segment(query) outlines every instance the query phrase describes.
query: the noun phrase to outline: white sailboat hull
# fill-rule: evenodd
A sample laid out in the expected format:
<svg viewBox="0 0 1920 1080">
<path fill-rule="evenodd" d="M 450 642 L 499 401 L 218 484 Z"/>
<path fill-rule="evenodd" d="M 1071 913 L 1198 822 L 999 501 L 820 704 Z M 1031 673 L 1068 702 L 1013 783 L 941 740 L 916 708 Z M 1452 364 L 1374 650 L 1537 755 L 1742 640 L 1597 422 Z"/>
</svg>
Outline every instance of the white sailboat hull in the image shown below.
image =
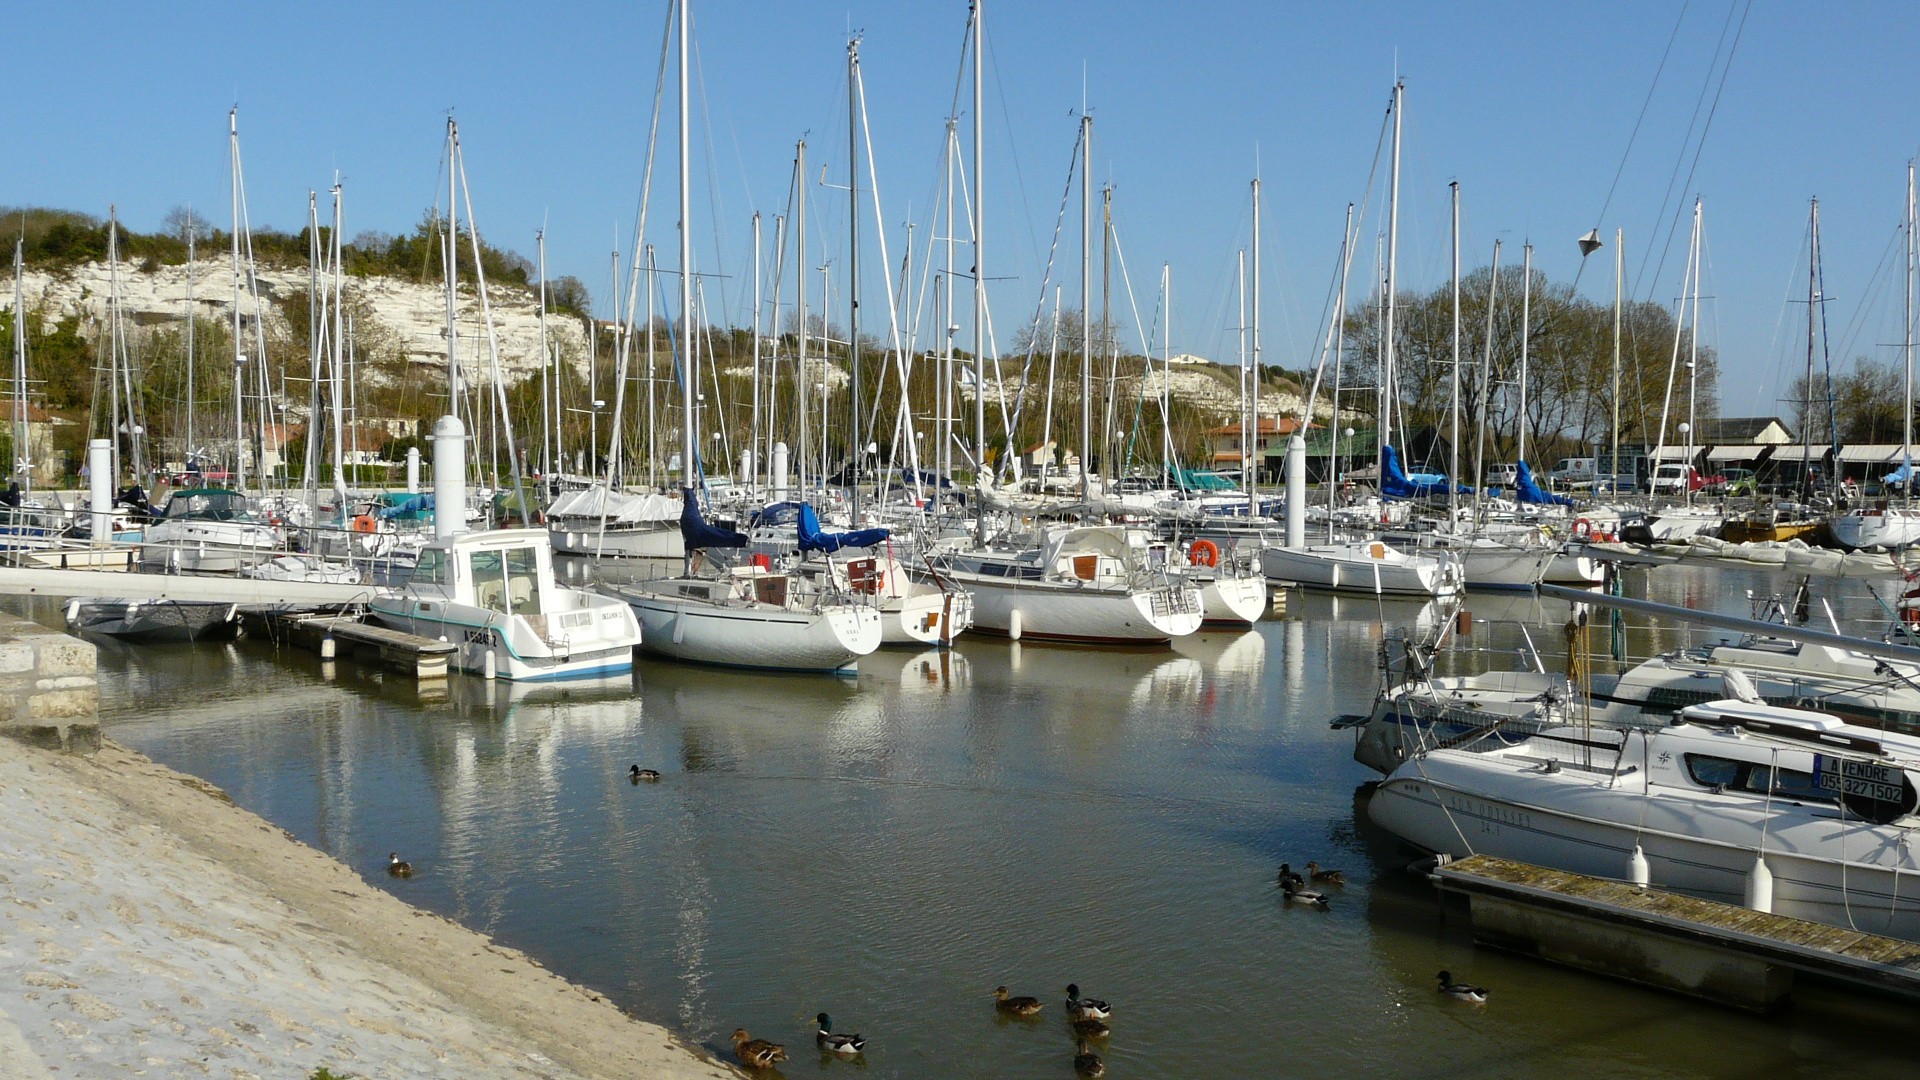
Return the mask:
<svg viewBox="0 0 1920 1080">
<path fill-rule="evenodd" d="M 748 669 L 806 672 L 850 672 L 859 659 L 877 649 L 883 640 L 883 619 L 877 607 L 840 605 L 796 612 L 755 605 L 722 606 L 698 597 L 681 597 L 662 592 L 621 589 L 613 592 L 631 607 L 640 624 L 643 650 L 678 661 Z"/>
<path fill-rule="evenodd" d="M 1307 588 L 1380 595 L 1442 596 L 1456 593 L 1461 586 L 1457 565 L 1450 560 L 1399 552 L 1378 541 L 1363 543 L 1264 548 L 1260 554 L 1262 572 L 1270 580 L 1291 582 Z"/>
<path fill-rule="evenodd" d="M 943 569 L 941 575 L 973 595 L 975 629 L 1023 640 L 1084 644 L 1143 645 L 1163 644 L 1198 631 L 1203 617 L 1199 590 L 1182 586 L 1164 586 L 1148 589 L 1041 580 L 1021 580 Z"/>
<path fill-rule="evenodd" d="M 1200 590 L 1204 626 L 1251 626 L 1266 612 L 1269 601 L 1269 587 L 1264 577 L 1258 575 L 1240 576 L 1220 576 L 1209 572 L 1205 575 L 1187 575 L 1186 580 Z"/>
<path fill-rule="evenodd" d="M 1920 511 L 1890 507 L 1884 510 L 1866 508 L 1835 515 L 1830 521 L 1830 528 L 1836 543 L 1848 550 L 1877 547 L 1889 550 L 1901 550 L 1920 543 Z"/>
<path fill-rule="evenodd" d="M 597 522 L 557 521 L 549 524 L 549 532 L 556 554 L 627 558 L 682 558 L 685 553 L 684 542 L 677 521 L 657 526 L 640 526 L 609 523 L 603 534 Z"/>
</svg>

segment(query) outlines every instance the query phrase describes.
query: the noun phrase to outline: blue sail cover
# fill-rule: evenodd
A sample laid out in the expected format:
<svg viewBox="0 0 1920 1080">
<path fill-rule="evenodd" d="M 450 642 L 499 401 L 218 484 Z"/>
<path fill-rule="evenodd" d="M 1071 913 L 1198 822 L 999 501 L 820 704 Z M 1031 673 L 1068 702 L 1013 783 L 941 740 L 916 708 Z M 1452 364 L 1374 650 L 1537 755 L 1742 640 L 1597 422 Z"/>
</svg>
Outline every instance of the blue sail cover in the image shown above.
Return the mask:
<svg viewBox="0 0 1920 1080">
<path fill-rule="evenodd" d="M 1900 466 L 1882 478 L 1882 483 L 1899 484 L 1909 483 L 1913 477 L 1913 464 L 1910 457 L 1906 457 Z"/>
<path fill-rule="evenodd" d="M 1520 502 L 1529 505 L 1555 505 L 1571 507 L 1575 504 L 1570 498 L 1545 492 L 1538 485 L 1527 462 L 1521 461 L 1516 464 L 1515 492 Z"/>
<path fill-rule="evenodd" d="M 801 504 L 798 521 L 798 545 L 801 552 L 818 551 L 830 553 L 849 547 L 869 547 L 886 541 L 890 535 L 890 529 L 876 528 L 839 533 L 822 532 L 816 513 L 809 504 Z"/>
<path fill-rule="evenodd" d="M 704 521 L 699 511 L 697 494 L 691 487 L 682 489 L 683 506 L 680 519 L 680 526 L 685 547 L 690 550 L 710 548 L 737 548 L 746 546 L 749 540 L 746 536 L 736 531 L 715 526 Z"/>
<path fill-rule="evenodd" d="M 909 467 L 903 467 L 901 471 L 903 483 L 910 485 L 918 484 L 940 488 L 950 488 L 954 485 L 950 479 L 940 475 L 937 471 L 927 469 L 915 470 Z"/>
<path fill-rule="evenodd" d="M 1397 451 L 1390 445 L 1382 446 L 1381 492 L 1384 497 L 1406 499 L 1448 494 L 1448 481 L 1446 475 L 1434 473 L 1420 473 L 1409 475 L 1401 465 Z M 1471 494 L 1473 488 L 1459 485 L 1457 492 Z"/>
</svg>

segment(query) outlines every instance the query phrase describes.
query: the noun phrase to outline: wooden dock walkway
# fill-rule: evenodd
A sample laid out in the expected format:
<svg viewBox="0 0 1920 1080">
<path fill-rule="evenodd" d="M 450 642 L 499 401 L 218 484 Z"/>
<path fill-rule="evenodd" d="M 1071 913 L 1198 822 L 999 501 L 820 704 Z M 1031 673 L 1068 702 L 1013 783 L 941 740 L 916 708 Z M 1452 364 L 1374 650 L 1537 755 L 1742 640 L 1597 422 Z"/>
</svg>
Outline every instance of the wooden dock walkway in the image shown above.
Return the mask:
<svg viewBox="0 0 1920 1080">
<path fill-rule="evenodd" d="M 325 660 L 335 659 L 341 641 L 353 652 L 375 655 L 386 668 L 409 675 L 418 680 L 445 679 L 458 646 L 446 641 L 407 633 L 365 621 L 360 615 L 268 613 L 263 616 L 270 624 L 268 632 L 276 640 L 287 640 L 317 652 Z"/>
<path fill-rule="evenodd" d="M 1920 998 L 1920 944 L 1606 879 L 1565 872 L 1477 854 L 1437 866 L 1430 874 L 1440 889 L 1469 897 L 1477 941 L 1571 966 L 1748 1008 L 1767 1009 L 1784 998 L 1797 971 L 1879 992 Z"/>
</svg>

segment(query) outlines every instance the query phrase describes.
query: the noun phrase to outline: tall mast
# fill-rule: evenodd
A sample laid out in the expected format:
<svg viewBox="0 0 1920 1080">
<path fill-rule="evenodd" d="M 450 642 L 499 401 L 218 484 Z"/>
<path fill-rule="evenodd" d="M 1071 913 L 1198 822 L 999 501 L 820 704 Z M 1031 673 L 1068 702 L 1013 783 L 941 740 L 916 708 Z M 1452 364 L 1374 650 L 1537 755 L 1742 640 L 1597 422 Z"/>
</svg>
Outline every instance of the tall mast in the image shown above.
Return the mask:
<svg viewBox="0 0 1920 1080">
<path fill-rule="evenodd" d="M 544 240 L 544 229 L 536 231 L 537 270 L 539 282 L 538 291 L 539 346 L 542 359 L 541 371 L 542 385 L 542 475 L 550 477 L 552 472 L 551 438 L 553 425 L 552 392 L 555 385 L 553 357 L 550 350 L 547 328 L 547 287 Z"/>
<path fill-rule="evenodd" d="M 1251 305 L 1251 349 L 1248 368 L 1243 370 L 1242 435 L 1242 484 L 1247 493 L 1249 518 L 1256 515 L 1258 503 L 1257 490 L 1258 477 L 1257 466 L 1250 465 L 1258 446 L 1258 398 L 1261 364 L 1261 181 L 1257 176 L 1251 181 L 1252 221 Z M 1303 438 L 1311 424 L 1311 415 L 1304 419 L 1304 426 L 1300 434 Z"/>
<path fill-rule="evenodd" d="M 1392 442 L 1392 402 L 1394 390 L 1396 341 L 1395 321 L 1397 277 L 1398 217 L 1400 185 L 1401 142 L 1404 83 L 1397 80 L 1393 88 L 1390 106 L 1393 120 L 1389 193 L 1387 256 L 1383 290 L 1383 317 L 1378 418 L 1379 429 L 1376 442 L 1376 465 L 1384 468 L 1384 447 Z"/>
<path fill-rule="evenodd" d="M 1904 299 L 1904 326 L 1903 347 L 1904 357 L 1903 440 L 1902 467 L 1907 473 L 1906 490 L 1912 491 L 1912 475 L 1914 342 L 1914 291 L 1916 274 L 1920 269 L 1916 264 L 1920 257 L 1920 242 L 1916 242 L 1916 219 L 1920 217 L 1916 207 L 1915 164 L 1910 160 L 1908 170 L 1906 233 L 1907 276 Z"/>
<path fill-rule="evenodd" d="M 1818 201 L 1815 196 L 1810 203 L 1810 247 L 1807 334 L 1806 339 L 1806 400 L 1802 430 L 1803 461 L 1802 480 L 1803 502 L 1811 502 L 1812 492 L 1811 460 L 1812 456 L 1810 439 L 1813 425 L 1814 370 L 1816 346 L 1816 322 L 1818 305 L 1820 301 L 1818 268 L 1819 262 Z"/>
<path fill-rule="evenodd" d="M 797 480 L 800 497 L 804 502 L 808 468 L 807 421 L 810 404 L 807 377 L 807 345 L 809 334 L 807 298 L 806 225 L 806 192 L 807 178 L 805 156 L 806 143 L 803 138 L 796 145 L 795 176 L 796 298 L 798 330 L 796 370 L 794 379 L 795 401 L 799 432 L 799 444 L 794 458 L 797 463 Z"/>
<path fill-rule="evenodd" d="M 115 486 L 120 483 L 122 458 L 120 440 L 121 417 L 120 412 L 120 309 L 118 278 L 117 230 L 117 208 L 110 207 L 108 247 L 109 281 L 108 315 L 109 323 L 109 360 L 108 379 L 110 390 L 109 432 L 113 443 L 111 466 Z"/>
<path fill-rule="evenodd" d="M 1450 182 L 1452 229 L 1452 317 L 1450 458 L 1448 492 L 1449 529 L 1457 523 L 1459 477 L 1460 395 L 1461 300 L 1460 279 L 1459 182 Z"/>
<path fill-rule="evenodd" d="M 1090 146 L 1092 131 L 1092 117 L 1083 113 L 1080 123 L 1082 212 L 1081 259 L 1082 340 L 1080 443 L 1078 451 L 1080 460 L 1080 493 L 1083 521 L 1087 514 L 1086 504 L 1090 503 L 1091 399 L 1092 337 L 1091 318 L 1090 249 L 1091 203 Z"/>
<path fill-rule="evenodd" d="M 1335 308 L 1336 329 L 1333 335 L 1334 353 L 1334 370 L 1329 427 L 1328 516 L 1329 542 L 1336 517 L 1334 511 L 1337 507 L 1340 471 L 1340 452 L 1343 436 L 1340 404 L 1342 385 L 1348 275 L 1353 229 L 1354 203 L 1347 206 L 1340 259 L 1342 268 Z M 1310 416 L 1305 421 L 1310 426 Z"/>
<path fill-rule="evenodd" d="M 14 255 L 13 351 L 14 369 L 14 422 L 13 441 L 15 461 L 14 470 L 24 481 L 23 486 L 30 491 L 32 483 L 31 455 L 28 447 L 25 314 L 23 298 L 24 226 L 21 239 L 17 239 Z"/>
<path fill-rule="evenodd" d="M 234 473 L 238 489 L 244 490 L 247 484 L 243 388 L 243 374 L 248 356 L 243 341 L 241 308 L 243 275 L 246 271 L 241 259 L 240 236 L 242 229 L 240 163 L 237 130 L 237 107 L 230 111 L 230 181 L 232 204 L 232 262 L 234 278 L 234 292 L 232 308 L 232 345 L 234 349 L 233 384 L 234 414 Z"/>
<path fill-rule="evenodd" d="M 331 390 L 333 419 L 333 469 L 336 504 L 345 512 L 347 487 L 343 465 L 344 449 L 343 426 L 345 398 L 343 391 L 344 357 L 344 280 L 342 262 L 343 188 L 337 180 L 332 189 L 333 213 L 331 245 L 333 309 Z"/>
<path fill-rule="evenodd" d="M 751 433 L 748 442 L 750 457 L 753 467 L 747 471 L 746 481 L 751 498 L 759 494 L 759 476 L 763 462 L 752 461 L 759 456 L 759 442 L 761 427 L 762 337 L 761 331 L 762 303 L 761 287 L 763 262 L 761 212 L 755 211 L 752 217 L 753 261 L 753 313 L 751 318 L 753 379 L 752 398 Z"/>
<path fill-rule="evenodd" d="M 455 190 L 457 175 L 456 158 L 458 150 L 456 121 L 449 116 L 447 123 L 447 149 L 449 196 L 444 259 L 445 271 L 449 415 L 461 416 L 460 375 L 457 357 L 457 220 L 457 204 Z"/>
<path fill-rule="evenodd" d="M 851 479 L 851 513 L 854 526 L 858 527 L 860 519 L 861 462 L 864 452 L 861 424 L 861 385 L 859 361 L 859 269 L 858 126 L 857 97 L 859 85 L 858 37 L 848 43 L 849 96 L 848 101 L 849 129 L 848 149 L 849 245 L 849 279 L 847 287 L 849 310 L 848 349 L 850 380 L 850 443 L 852 452 Z"/>
<path fill-rule="evenodd" d="M 1474 460 L 1475 483 L 1473 505 L 1474 525 L 1477 530 L 1481 525 L 1485 468 L 1485 453 L 1490 407 L 1497 289 L 1502 241 L 1495 239 L 1488 290 L 1485 341 L 1479 383 L 1479 396 L 1476 429 L 1476 450 Z"/>
<path fill-rule="evenodd" d="M 1528 365 L 1530 338 L 1531 263 L 1532 247 L 1530 243 L 1523 247 L 1523 279 L 1522 318 L 1520 331 L 1518 431 L 1517 461 L 1526 461 Z"/>
<path fill-rule="evenodd" d="M 983 100 L 984 36 L 983 13 L 984 0 L 972 0 L 973 44 L 972 133 L 973 137 L 972 232 L 974 262 L 972 276 L 974 371 L 975 480 L 977 488 L 984 488 L 986 476 L 985 400 L 985 366 L 986 344 L 984 282 L 986 271 L 983 242 L 984 230 L 983 151 L 984 139 Z M 976 512 L 975 540 L 984 540 L 986 513 Z"/>
<path fill-rule="evenodd" d="M 1615 289 L 1612 349 L 1611 428 L 1610 490 L 1617 495 L 1620 472 L 1620 422 L 1622 359 L 1622 320 L 1624 301 L 1624 259 L 1623 230 L 1617 228 L 1615 250 Z"/>
<path fill-rule="evenodd" d="M 680 0 L 678 27 L 678 73 L 679 211 L 679 263 L 682 282 L 681 299 L 681 330 L 678 340 L 682 359 L 681 372 L 683 417 L 682 432 L 683 498 L 690 500 L 696 498 L 694 488 L 698 439 L 695 427 L 698 419 L 694 408 L 696 376 L 692 368 L 693 310 L 690 190 L 689 49 L 690 0 Z"/>
<path fill-rule="evenodd" d="M 1700 291 L 1701 286 L 1703 231 L 1703 202 L 1697 196 L 1694 213 L 1692 310 L 1688 362 L 1688 408 L 1686 450 L 1686 463 L 1691 470 L 1693 460 L 1697 426 L 1696 405 Z M 1685 482 L 1686 501 L 1690 505 L 1694 499 L 1690 473 L 1682 477 Z"/>
<path fill-rule="evenodd" d="M 955 397 L 954 380 L 954 341 L 959 328 L 954 316 L 954 253 L 957 236 L 954 226 L 954 180 L 958 165 L 957 117 L 948 117 L 947 122 L 947 140 L 944 153 L 945 219 L 945 260 L 942 296 L 942 357 L 940 366 L 938 476 L 936 483 L 951 484 Z"/>
<path fill-rule="evenodd" d="M 185 448 L 182 460 L 183 467 L 191 461 L 195 445 L 195 327 L 197 308 L 195 301 L 195 224 L 190 206 L 187 211 L 187 304 L 186 349 L 186 389 Z"/>
</svg>

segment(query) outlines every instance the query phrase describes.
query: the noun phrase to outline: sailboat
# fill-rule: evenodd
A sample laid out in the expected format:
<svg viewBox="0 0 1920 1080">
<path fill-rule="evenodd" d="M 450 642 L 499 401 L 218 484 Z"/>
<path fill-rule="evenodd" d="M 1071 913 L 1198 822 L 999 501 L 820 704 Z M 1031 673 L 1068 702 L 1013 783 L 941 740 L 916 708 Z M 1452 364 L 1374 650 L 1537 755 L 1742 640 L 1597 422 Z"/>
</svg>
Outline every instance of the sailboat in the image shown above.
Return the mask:
<svg viewBox="0 0 1920 1080">
<path fill-rule="evenodd" d="M 1916 226 L 1920 224 L 1920 204 L 1916 200 L 1915 164 L 1909 163 L 1905 232 L 1907 268 L 1905 285 L 1903 351 L 1905 364 L 1903 430 L 1900 466 L 1881 480 L 1908 493 L 1913 489 L 1913 419 L 1914 309 L 1916 277 L 1920 277 L 1920 240 L 1916 240 Z M 1835 542 L 1847 550 L 1875 547 L 1899 551 L 1920 542 L 1920 512 L 1905 498 L 1897 505 L 1884 498 L 1862 507 L 1852 508 L 1833 516 L 1828 523 Z"/>
<path fill-rule="evenodd" d="M 699 411 L 695 407 L 696 368 L 693 266 L 690 217 L 689 94 L 690 0 L 679 0 L 677 24 L 679 101 L 679 223 L 682 332 L 676 337 L 682 395 L 681 496 L 680 533 L 686 554 L 682 574 L 632 585 L 602 585 L 604 591 L 631 606 L 642 627 L 642 647 L 654 654 L 681 661 L 763 670 L 845 672 L 881 645 L 882 621 L 878 608 L 811 586 L 809 582 L 756 561 L 722 569 L 719 573 L 695 574 L 693 563 L 709 550 L 742 548 L 749 542 L 743 534 L 705 522 L 700 507 Z"/>
</svg>

